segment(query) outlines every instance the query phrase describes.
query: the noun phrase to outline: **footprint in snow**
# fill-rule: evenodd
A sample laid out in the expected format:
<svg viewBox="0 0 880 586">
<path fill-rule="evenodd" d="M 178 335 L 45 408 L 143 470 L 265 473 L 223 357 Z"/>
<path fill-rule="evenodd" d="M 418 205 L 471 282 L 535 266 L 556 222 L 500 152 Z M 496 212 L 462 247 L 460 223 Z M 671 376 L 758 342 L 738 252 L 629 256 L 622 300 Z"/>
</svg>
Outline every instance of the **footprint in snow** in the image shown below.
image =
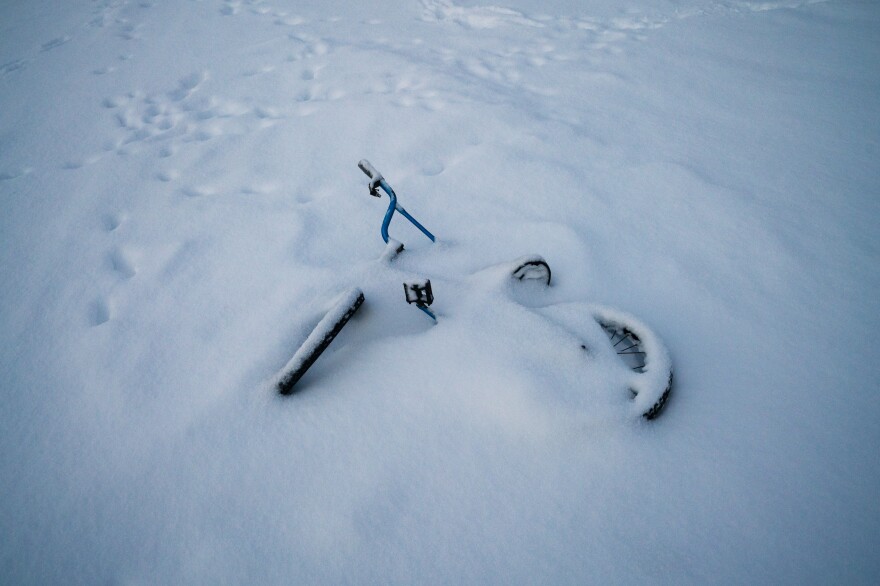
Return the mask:
<svg viewBox="0 0 880 586">
<path fill-rule="evenodd" d="M 259 107 L 255 107 L 253 111 L 255 116 L 261 119 L 266 120 L 275 120 L 283 118 L 282 114 L 275 108 L 262 106 L 257 106 Z"/>
<path fill-rule="evenodd" d="M 32 168 L 27 167 L 22 168 L 10 171 L 0 171 L 0 181 L 6 181 L 16 179 L 32 172 Z"/>
<path fill-rule="evenodd" d="M 103 298 L 98 298 L 90 304 L 87 314 L 88 314 L 88 321 L 91 326 L 96 327 L 108 322 L 111 318 L 111 309 L 107 300 Z"/>
<path fill-rule="evenodd" d="M 79 169 L 87 165 L 90 165 L 96 162 L 100 159 L 100 155 L 92 155 L 79 159 L 74 159 L 66 161 L 62 166 L 63 169 L 70 170 L 74 170 Z"/>
<path fill-rule="evenodd" d="M 108 96 L 102 100 L 102 106 L 108 109 L 111 109 L 119 107 L 127 103 L 129 99 L 127 96 Z"/>
<path fill-rule="evenodd" d="M 306 22 L 304 18 L 297 16 L 285 16 L 279 18 L 275 20 L 275 24 L 281 26 L 298 26 L 303 24 Z"/>
<path fill-rule="evenodd" d="M 135 40 L 139 40 L 141 36 L 138 30 L 138 26 L 133 24 L 123 24 L 119 37 L 125 40 L 131 41 Z"/>
<path fill-rule="evenodd" d="M 257 182 L 245 186 L 241 188 L 241 193 L 247 195 L 263 195 L 278 191 L 279 187 L 275 182 Z"/>
<path fill-rule="evenodd" d="M 320 56 L 326 55 L 330 50 L 330 45 L 323 39 L 307 34 L 292 33 L 288 35 L 289 39 L 298 43 L 300 49 L 299 54 L 288 57 L 288 61 L 303 59 L 309 59 Z"/>
<path fill-rule="evenodd" d="M 181 189 L 181 192 L 185 195 L 193 198 L 213 195 L 217 193 L 216 189 L 210 186 L 201 185 L 203 186 L 188 186 Z"/>
<path fill-rule="evenodd" d="M 110 213 L 102 216 L 101 221 L 101 225 L 105 232 L 112 232 L 116 230 L 121 224 L 124 219 L 122 215 Z"/>
<path fill-rule="evenodd" d="M 207 78 L 207 72 L 195 72 L 179 80 L 177 88 L 169 93 L 168 95 L 171 100 L 177 102 L 182 101 L 189 97 Z"/>
<path fill-rule="evenodd" d="M 58 47 L 70 41 L 72 37 L 68 36 L 63 36 L 51 40 L 45 43 L 41 47 L 41 51 L 45 52 Z"/>
<path fill-rule="evenodd" d="M 421 166 L 421 171 L 422 175 L 427 176 L 434 176 L 438 175 L 443 172 L 445 168 L 443 164 L 439 161 L 431 161 Z"/>
<path fill-rule="evenodd" d="M 265 74 L 270 73 L 275 70 L 275 66 L 267 64 L 250 70 L 245 71 L 242 75 L 244 77 L 254 77 Z"/>
<path fill-rule="evenodd" d="M 133 263 L 121 249 L 114 249 L 108 256 L 108 262 L 113 272 L 125 279 L 129 279 L 135 276 L 137 271 Z"/>
<path fill-rule="evenodd" d="M 12 61 L 8 62 L 0 66 L 0 74 L 4 77 L 12 72 L 24 69 L 26 61 L 22 59 Z"/>
</svg>

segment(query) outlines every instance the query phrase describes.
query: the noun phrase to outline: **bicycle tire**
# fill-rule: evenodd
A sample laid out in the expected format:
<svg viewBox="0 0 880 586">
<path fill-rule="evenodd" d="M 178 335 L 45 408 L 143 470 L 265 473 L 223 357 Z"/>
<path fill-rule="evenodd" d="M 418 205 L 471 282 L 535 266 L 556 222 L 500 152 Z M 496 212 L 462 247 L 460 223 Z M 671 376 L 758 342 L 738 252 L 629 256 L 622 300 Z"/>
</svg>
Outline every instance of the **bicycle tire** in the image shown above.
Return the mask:
<svg viewBox="0 0 880 586">
<path fill-rule="evenodd" d="M 658 337 L 643 323 L 631 315 L 607 307 L 593 306 L 593 316 L 608 336 L 610 345 L 625 366 L 635 374 L 630 385 L 630 391 L 633 395 L 634 407 L 646 420 L 652 420 L 659 416 L 669 400 L 673 383 L 673 372 L 671 359 L 667 350 Z"/>
<path fill-rule="evenodd" d="M 341 295 L 333 306 L 319 322 L 283 369 L 283 374 L 276 384 L 277 391 L 285 396 L 293 393 L 293 388 L 302 377 L 332 342 L 363 303 L 365 299 L 363 292 L 357 288 L 352 288 Z"/>
</svg>

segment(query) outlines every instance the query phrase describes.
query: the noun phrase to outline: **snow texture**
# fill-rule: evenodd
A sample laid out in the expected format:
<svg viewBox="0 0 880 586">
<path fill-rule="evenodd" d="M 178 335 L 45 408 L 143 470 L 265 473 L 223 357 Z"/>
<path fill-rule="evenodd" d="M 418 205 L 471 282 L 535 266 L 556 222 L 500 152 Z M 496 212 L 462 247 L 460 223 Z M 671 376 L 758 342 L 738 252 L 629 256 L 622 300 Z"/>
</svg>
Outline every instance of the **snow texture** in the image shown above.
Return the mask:
<svg viewBox="0 0 880 586">
<path fill-rule="evenodd" d="M 880 314 L 880 36 L 880 5 L 856 0 L 405 0 L 294 2 L 283 0 L 9 0 L 0 4 L 0 521 L 0 584 L 792 584 L 877 584 L 880 580 L 879 364 L 872 351 Z M 659 340 L 644 375 L 623 367 L 594 316 L 633 315 L 661 339 L 675 367 L 675 388 L 661 416 L 648 422 L 638 414 L 652 399 L 639 385 L 663 370 Z M 327 300 L 356 286 L 368 299 L 289 397 L 279 396 L 271 383 L 327 311 Z M 399 217 L 389 230 L 406 250 L 385 246 L 378 232 L 388 203 L 369 196 L 357 162 L 366 157 L 382 170 L 405 207 L 438 237 L 435 244 Z M 431 279 L 437 324 L 404 301 L 401 282 Z M 540 254 L 553 270 L 552 284 L 510 278 L 512 259 Z"/>
</svg>

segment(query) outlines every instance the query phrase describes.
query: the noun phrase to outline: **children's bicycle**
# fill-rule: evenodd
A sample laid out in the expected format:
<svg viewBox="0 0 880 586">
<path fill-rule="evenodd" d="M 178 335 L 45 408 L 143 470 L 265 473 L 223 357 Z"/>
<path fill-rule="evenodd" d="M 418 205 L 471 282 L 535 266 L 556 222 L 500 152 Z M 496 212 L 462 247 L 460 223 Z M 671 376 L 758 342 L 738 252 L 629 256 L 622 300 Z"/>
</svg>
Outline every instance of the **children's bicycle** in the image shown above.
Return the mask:
<svg viewBox="0 0 880 586">
<path fill-rule="evenodd" d="M 537 255 L 530 255 L 482 270 L 472 275 L 454 276 L 448 290 L 473 297 L 484 296 L 490 302 L 469 305 L 479 307 L 491 304 L 495 311 L 505 312 L 505 322 L 522 323 L 521 332 L 531 334 L 540 329 L 543 336 L 557 340 L 565 348 L 581 352 L 581 360 L 596 362 L 616 371 L 630 393 L 629 411 L 633 416 L 653 419 L 660 414 L 667 402 L 672 388 L 673 374 L 670 356 L 660 339 L 642 322 L 629 314 L 607 307 L 585 303 L 521 304 L 515 289 L 525 287 L 530 289 L 530 300 L 535 298 L 535 292 L 551 287 L 551 269 L 545 259 Z M 339 295 L 282 370 L 274 384 L 282 395 L 293 394 L 298 383 L 366 301 L 362 287 L 352 287 Z M 369 179 L 368 188 L 371 195 L 381 199 L 380 190 L 388 196 L 389 202 L 380 230 L 381 236 L 386 245 L 379 262 L 388 268 L 404 250 L 404 245 L 389 235 L 389 227 L 396 212 L 404 217 L 433 243 L 436 237 L 399 204 L 396 193 L 380 173 L 365 159 L 357 164 Z M 439 317 L 432 308 L 434 296 L 431 280 L 414 275 L 403 282 L 404 299 L 436 323 Z M 399 272 L 387 271 L 388 278 Z"/>
</svg>

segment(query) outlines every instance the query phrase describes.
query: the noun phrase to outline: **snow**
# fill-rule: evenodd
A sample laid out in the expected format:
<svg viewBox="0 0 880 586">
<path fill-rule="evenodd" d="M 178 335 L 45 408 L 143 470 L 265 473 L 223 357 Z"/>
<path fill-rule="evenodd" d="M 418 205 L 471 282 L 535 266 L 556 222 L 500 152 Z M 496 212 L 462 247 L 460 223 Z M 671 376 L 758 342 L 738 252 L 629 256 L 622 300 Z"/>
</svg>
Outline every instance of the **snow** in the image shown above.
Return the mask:
<svg viewBox="0 0 880 586">
<path fill-rule="evenodd" d="M 0 583 L 877 583 L 880 505 L 878 364 L 871 349 L 880 313 L 880 174 L 876 163 L 880 133 L 880 9 L 859 1 L 612 0 L 466 0 L 293 3 L 280 0 L 90 1 L 10 0 L 0 7 L 0 386 Z M 586 357 L 578 342 L 600 332 L 588 314 L 602 306 L 636 316 L 668 347 L 676 382 L 664 413 L 650 423 L 633 414 L 626 376 L 599 347 Z M 288 397 L 277 395 L 271 384 L 336 296 L 356 286 L 367 301 Z M 398 215 L 389 233 L 407 249 L 392 261 L 378 232 L 388 201 L 371 198 L 357 162 L 365 157 L 381 170 L 407 210 L 438 237 L 434 245 Z M 512 259 L 538 253 L 553 270 L 553 285 L 499 278 Z M 404 301 L 401 282 L 431 278 L 437 324 Z"/>
</svg>

